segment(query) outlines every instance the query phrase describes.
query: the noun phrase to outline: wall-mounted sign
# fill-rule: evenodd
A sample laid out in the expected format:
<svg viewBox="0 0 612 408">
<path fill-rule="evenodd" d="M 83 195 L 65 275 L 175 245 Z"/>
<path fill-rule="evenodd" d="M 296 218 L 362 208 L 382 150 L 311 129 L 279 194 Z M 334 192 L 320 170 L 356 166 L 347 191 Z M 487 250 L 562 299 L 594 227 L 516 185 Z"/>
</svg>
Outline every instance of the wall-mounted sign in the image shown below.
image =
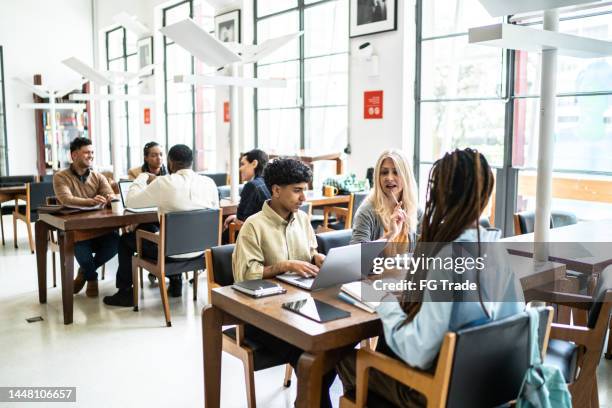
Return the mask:
<svg viewBox="0 0 612 408">
<path fill-rule="evenodd" d="M 144 108 L 144 124 L 150 124 L 151 122 L 151 115 L 150 108 Z"/>
<path fill-rule="evenodd" d="M 225 101 L 223 105 L 223 120 L 225 123 L 229 123 L 230 121 L 230 105 L 228 101 Z"/>
<path fill-rule="evenodd" d="M 383 93 L 382 89 L 377 91 L 364 91 L 364 119 L 383 119 Z"/>
</svg>

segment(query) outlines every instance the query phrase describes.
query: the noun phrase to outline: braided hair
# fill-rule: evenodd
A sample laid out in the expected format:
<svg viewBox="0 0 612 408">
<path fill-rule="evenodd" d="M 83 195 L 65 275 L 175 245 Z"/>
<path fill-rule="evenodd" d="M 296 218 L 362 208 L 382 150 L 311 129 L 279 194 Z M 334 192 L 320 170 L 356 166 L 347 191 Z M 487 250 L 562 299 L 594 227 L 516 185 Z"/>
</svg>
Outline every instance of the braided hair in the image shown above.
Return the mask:
<svg viewBox="0 0 612 408">
<path fill-rule="evenodd" d="M 429 174 L 427 190 L 427 200 L 423 216 L 421 235 L 415 250 L 415 256 L 433 257 L 448 243 L 455 241 L 466 229 L 478 224 L 480 216 L 486 207 L 493 190 L 494 182 L 492 171 L 485 157 L 476 150 L 469 148 L 462 150 L 458 149 L 448 153 L 434 163 Z M 420 309 L 423 297 L 423 292 L 413 291 L 403 293 L 401 305 L 407 316 L 406 323 L 412 321 Z M 427 271 L 420 266 L 413 275 L 409 275 L 407 279 L 417 280 L 426 279 Z M 480 233 L 478 229 L 478 249 L 480 254 Z"/>
</svg>

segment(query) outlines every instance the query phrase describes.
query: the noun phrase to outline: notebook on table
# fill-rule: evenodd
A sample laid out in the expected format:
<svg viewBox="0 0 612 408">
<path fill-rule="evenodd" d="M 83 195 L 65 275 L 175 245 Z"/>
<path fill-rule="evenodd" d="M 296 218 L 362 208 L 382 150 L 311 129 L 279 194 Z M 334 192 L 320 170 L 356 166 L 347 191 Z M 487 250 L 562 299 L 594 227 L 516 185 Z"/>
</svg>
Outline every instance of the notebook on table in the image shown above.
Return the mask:
<svg viewBox="0 0 612 408">
<path fill-rule="evenodd" d="M 278 294 L 285 293 L 286 289 L 276 283 L 265 280 L 260 279 L 258 280 L 250 280 L 234 283 L 232 286 L 233 289 L 250 296 L 258 298 L 261 297 L 270 296 Z"/>
</svg>

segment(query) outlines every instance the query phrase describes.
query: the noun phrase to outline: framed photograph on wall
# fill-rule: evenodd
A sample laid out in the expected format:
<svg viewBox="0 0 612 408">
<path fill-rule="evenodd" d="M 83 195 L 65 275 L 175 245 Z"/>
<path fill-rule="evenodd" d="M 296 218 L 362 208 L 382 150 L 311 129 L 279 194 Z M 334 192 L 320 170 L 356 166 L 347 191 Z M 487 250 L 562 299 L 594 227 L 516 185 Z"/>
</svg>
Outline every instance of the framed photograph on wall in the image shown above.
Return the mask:
<svg viewBox="0 0 612 408">
<path fill-rule="evenodd" d="M 222 42 L 234 42 L 241 43 L 240 10 L 235 10 L 214 17 L 216 38 Z"/>
<path fill-rule="evenodd" d="M 139 68 L 141 69 L 149 65 L 153 64 L 153 37 L 151 36 L 138 40 L 137 45 L 138 54 L 139 62 Z"/>
<path fill-rule="evenodd" d="M 350 0 L 350 37 L 355 37 L 389 31 L 393 31 L 397 29 L 397 0 Z"/>
</svg>

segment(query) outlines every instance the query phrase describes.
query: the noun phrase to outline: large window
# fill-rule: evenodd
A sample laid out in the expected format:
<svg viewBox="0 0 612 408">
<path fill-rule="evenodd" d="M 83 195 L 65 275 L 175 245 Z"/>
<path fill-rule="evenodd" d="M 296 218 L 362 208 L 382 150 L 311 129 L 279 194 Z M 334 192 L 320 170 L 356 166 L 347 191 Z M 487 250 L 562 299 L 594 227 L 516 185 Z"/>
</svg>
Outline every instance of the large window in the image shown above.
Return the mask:
<svg viewBox="0 0 612 408">
<path fill-rule="evenodd" d="M 423 200 L 426 179 L 431 164 L 449 150 L 470 146 L 479 149 L 497 169 L 497 182 L 502 184 L 502 195 L 517 190 L 517 196 L 496 197 L 496 203 L 505 202 L 506 211 L 496 223 L 501 227 L 514 210 L 534 209 L 534 172 L 537 161 L 538 122 L 541 56 L 537 53 L 516 52 L 478 45 L 468 45 L 467 28 L 503 22 L 501 18 L 491 18 L 477 0 L 419 0 L 417 15 L 417 114 L 415 155 Z M 600 196 L 587 203 L 594 187 L 588 187 L 591 180 L 603 181 L 612 176 L 612 161 L 606 153 L 612 151 L 612 59 L 581 59 L 559 56 L 557 85 L 558 89 L 555 138 L 555 171 L 553 208 L 573 211 L 581 218 L 594 217 L 593 208 L 612 210 L 612 203 Z M 612 39 L 612 6 L 571 14 L 561 14 L 560 32 L 608 40 Z M 573 180 L 582 185 L 574 190 L 589 190 L 584 195 L 562 193 Z M 517 24 L 528 24 L 541 29 L 542 24 L 541 20 L 510 21 Z"/>
<path fill-rule="evenodd" d="M 216 170 L 216 162 L 215 90 L 212 88 L 174 82 L 174 75 L 205 74 L 213 74 L 216 70 L 207 66 L 194 58 L 185 50 L 177 45 L 164 36 L 164 68 L 166 133 L 166 145 L 170 147 L 176 144 L 185 144 L 194 150 L 195 170 Z M 192 0 L 187 0 L 163 9 L 163 26 L 169 25 L 187 18 L 191 18 L 198 24 L 210 32 L 214 31 L 213 21 L 214 9 L 205 3 L 199 3 Z"/>
<path fill-rule="evenodd" d="M 256 145 L 260 148 L 285 154 L 295 153 L 300 149 L 314 150 L 318 152 L 339 152 L 346 146 L 348 119 L 348 14 L 348 0 L 255 0 L 255 34 L 257 44 L 271 38 L 300 31 L 304 31 L 304 35 L 258 63 L 256 67 L 256 76 L 264 78 L 285 77 L 288 82 L 287 87 L 278 89 L 257 89 L 256 94 Z M 330 169 L 320 168 L 322 173 Z"/>
<path fill-rule="evenodd" d="M 4 176 L 8 175 L 8 150 L 7 146 L 6 123 L 5 103 L 4 80 L 3 59 L 3 55 L 2 48 L 0 45 L 0 176 Z"/>
</svg>

